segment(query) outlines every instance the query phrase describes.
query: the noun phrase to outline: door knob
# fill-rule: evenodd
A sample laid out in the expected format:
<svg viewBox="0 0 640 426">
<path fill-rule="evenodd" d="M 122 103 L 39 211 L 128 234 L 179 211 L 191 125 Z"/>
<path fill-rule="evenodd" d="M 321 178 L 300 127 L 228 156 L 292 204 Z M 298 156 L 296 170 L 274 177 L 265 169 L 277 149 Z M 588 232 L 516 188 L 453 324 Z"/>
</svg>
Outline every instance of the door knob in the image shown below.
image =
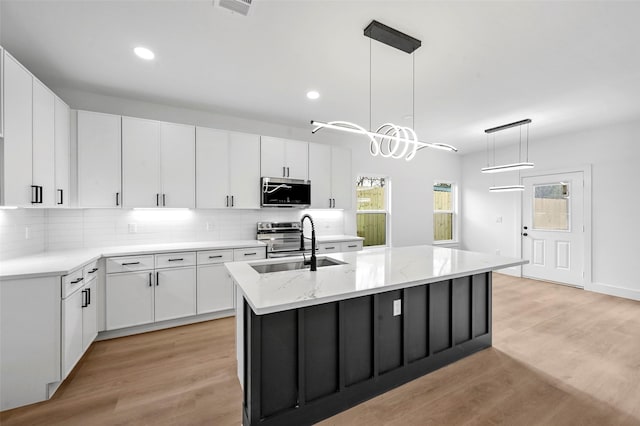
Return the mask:
<svg viewBox="0 0 640 426">
<path fill-rule="evenodd" d="M 524 232 L 526 233 L 521 234 L 526 237 L 527 235 L 528 237 L 528 233 Z"/>
</svg>

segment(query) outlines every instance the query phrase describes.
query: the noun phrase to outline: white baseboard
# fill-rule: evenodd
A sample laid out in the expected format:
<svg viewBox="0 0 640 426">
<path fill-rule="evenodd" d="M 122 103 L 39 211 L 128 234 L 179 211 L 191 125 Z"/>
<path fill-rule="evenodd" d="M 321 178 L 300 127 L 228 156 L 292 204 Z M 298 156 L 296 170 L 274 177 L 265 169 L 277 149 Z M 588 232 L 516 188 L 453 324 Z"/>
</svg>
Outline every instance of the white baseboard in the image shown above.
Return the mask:
<svg viewBox="0 0 640 426">
<path fill-rule="evenodd" d="M 614 286 L 601 283 L 592 283 L 589 285 L 585 286 L 585 290 L 629 299 L 636 300 L 640 301 L 640 290 L 632 289 L 621 287 Z"/>
<path fill-rule="evenodd" d="M 235 309 L 193 316 L 171 320 L 131 327 L 121 329 L 102 331 L 97 335 L 96 341 L 104 340 L 132 335 L 153 331 L 211 320 L 235 315 Z"/>
</svg>

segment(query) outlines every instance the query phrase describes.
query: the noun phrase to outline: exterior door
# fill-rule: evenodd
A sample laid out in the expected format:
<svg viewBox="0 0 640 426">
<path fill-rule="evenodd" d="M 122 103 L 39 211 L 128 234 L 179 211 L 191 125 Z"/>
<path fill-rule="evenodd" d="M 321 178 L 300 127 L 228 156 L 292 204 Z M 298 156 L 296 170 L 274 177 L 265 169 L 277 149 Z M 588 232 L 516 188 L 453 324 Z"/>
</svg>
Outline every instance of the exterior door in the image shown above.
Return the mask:
<svg viewBox="0 0 640 426">
<path fill-rule="evenodd" d="M 522 246 L 524 258 L 530 263 L 522 266 L 522 276 L 531 278 L 569 284 L 584 287 L 584 248 L 585 244 L 584 223 L 584 179 L 583 172 L 573 172 L 571 173 L 543 175 L 523 178 L 524 191 L 523 198 Z"/>
</svg>

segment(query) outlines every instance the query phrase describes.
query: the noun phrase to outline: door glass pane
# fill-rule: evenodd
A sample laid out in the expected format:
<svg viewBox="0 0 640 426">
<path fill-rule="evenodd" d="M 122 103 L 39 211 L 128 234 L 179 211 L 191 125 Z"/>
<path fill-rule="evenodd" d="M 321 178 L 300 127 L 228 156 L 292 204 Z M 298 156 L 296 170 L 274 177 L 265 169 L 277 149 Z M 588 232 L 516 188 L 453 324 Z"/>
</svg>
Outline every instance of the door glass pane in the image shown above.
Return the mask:
<svg viewBox="0 0 640 426">
<path fill-rule="evenodd" d="M 453 213 L 434 213 L 433 217 L 434 223 L 434 241 L 444 241 L 453 240 Z"/>
<path fill-rule="evenodd" d="M 357 213 L 357 235 L 364 238 L 363 246 L 367 246 L 386 245 L 386 213 Z"/>
<path fill-rule="evenodd" d="M 563 182 L 550 184 L 534 185 L 534 200 L 533 207 L 534 211 L 533 220 L 533 229 L 541 230 L 570 231 L 570 205 L 569 200 L 570 192 L 569 183 Z"/>
</svg>

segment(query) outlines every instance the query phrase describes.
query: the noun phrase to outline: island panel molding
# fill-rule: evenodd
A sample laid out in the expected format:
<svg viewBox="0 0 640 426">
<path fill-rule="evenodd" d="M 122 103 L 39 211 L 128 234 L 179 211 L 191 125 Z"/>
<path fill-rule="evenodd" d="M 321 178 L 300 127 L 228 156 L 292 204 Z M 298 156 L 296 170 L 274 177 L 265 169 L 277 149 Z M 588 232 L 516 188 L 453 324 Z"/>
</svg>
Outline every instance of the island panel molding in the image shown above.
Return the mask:
<svg viewBox="0 0 640 426">
<path fill-rule="evenodd" d="M 244 301 L 244 360 L 243 425 L 298 425 L 315 423 L 398 386 L 490 346 L 492 341 L 491 318 L 491 271 L 478 274 L 343 300 L 260 315 L 256 314 L 248 303 Z M 401 299 L 402 313 L 394 316 L 393 302 Z"/>
</svg>

